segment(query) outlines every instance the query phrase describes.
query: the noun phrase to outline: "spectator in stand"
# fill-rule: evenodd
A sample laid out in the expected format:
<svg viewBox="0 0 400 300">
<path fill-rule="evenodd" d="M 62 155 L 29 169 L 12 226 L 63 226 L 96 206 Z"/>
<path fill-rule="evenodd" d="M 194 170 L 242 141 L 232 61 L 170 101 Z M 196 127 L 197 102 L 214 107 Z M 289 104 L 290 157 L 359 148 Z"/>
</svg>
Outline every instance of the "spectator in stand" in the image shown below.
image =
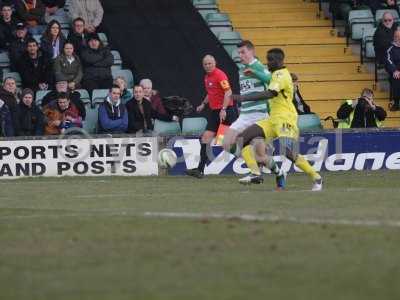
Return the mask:
<svg viewBox="0 0 400 300">
<path fill-rule="evenodd" d="M 38 42 L 34 39 L 30 39 L 27 41 L 27 45 L 26 52 L 22 56 L 19 64 L 17 69 L 21 76 L 22 80 L 22 86 L 25 88 L 29 88 L 35 91 L 40 90 L 46 90 L 52 85 L 53 79 L 51 64 L 49 60 L 39 49 Z"/>
<path fill-rule="evenodd" d="M 391 45 L 393 41 L 394 32 L 398 29 L 398 23 L 394 22 L 394 16 L 389 12 L 384 13 L 381 21 L 376 30 L 374 34 L 373 41 L 376 58 L 379 64 L 384 64 L 386 56 L 386 51 Z"/>
<path fill-rule="evenodd" d="M 376 105 L 373 98 L 373 91 L 369 89 L 362 89 L 361 97 L 355 100 L 346 100 L 341 106 L 337 112 L 337 117 L 341 120 L 339 123 L 338 128 L 365 128 L 382 127 L 382 122 L 386 117 L 386 111 L 381 107 Z"/>
<path fill-rule="evenodd" d="M 24 89 L 20 97 L 19 110 L 19 129 L 18 136 L 39 136 L 43 135 L 44 129 L 44 117 L 42 112 L 40 108 L 34 104 L 34 92 L 30 89 Z"/>
<path fill-rule="evenodd" d="M 371 0 L 369 1 L 369 5 L 374 15 L 378 9 L 392 9 L 397 11 L 398 13 L 399 11 L 399 9 L 397 5 L 396 0 Z"/>
<path fill-rule="evenodd" d="M 57 100 L 50 103 L 44 108 L 45 122 L 45 135 L 57 135 L 63 133 L 67 130 L 74 127 L 82 127 L 82 118 L 80 117 L 78 109 L 76 107 L 70 100 L 67 93 L 59 93 Z"/>
<path fill-rule="evenodd" d="M 166 121 L 179 121 L 179 118 L 177 116 L 171 115 L 167 112 L 162 103 L 162 101 L 159 92 L 153 89 L 152 85 L 152 81 L 149 79 L 142 79 L 139 85 L 143 88 L 144 94 L 145 99 L 149 101 L 150 101 L 153 112 L 153 115 L 158 119 Z"/>
<path fill-rule="evenodd" d="M 117 85 L 113 85 L 108 96 L 107 96 L 105 100 L 99 107 L 99 117 L 98 122 L 99 126 L 98 133 L 107 133 L 116 134 L 125 133 L 128 128 L 128 113 L 125 106 L 121 101 L 121 88 Z"/>
<path fill-rule="evenodd" d="M 3 100 L 0 99 L 0 137 L 9 137 L 14 136 L 14 131 L 13 127 L 12 118 L 10 111 L 8 107 Z"/>
<path fill-rule="evenodd" d="M 40 35 L 46 30 L 45 23 L 45 16 L 46 8 L 41 0 L 15 0 L 15 7 L 20 20 L 24 22 L 28 25 L 28 30 L 31 35 Z"/>
<path fill-rule="evenodd" d="M 50 91 L 50 92 L 43 97 L 41 105 L 43 107 L 47 106 L 50 103 L 57 100 L 59 94 L 62 93 L 67 93 L 71 102 L 75 105 L 79 112 L 79 115 L 82 117 L 83 121 L 86 117 L 86 111 L 85 106 L 81 99 L 81 96 L 79 92 L 69 88 L 68 86 L 68 82 L 65 78 L 65 77 L 58 75 L 56 78 L 55 90 Z"/>
<path fill-rule="evenodd" d="M 387 55 L 385 61 L 385 67 L 388 73 L 389 73 L 392 92 L 392 101 L 389 105 L 391 111 L 395 111 L 399 110 L 400 98 L 400 30 L 396 30 L 394 34 L 394 39 L 391 46 L 387 49 Z"/>
<path fill-rule="evenodd" d="M 67 42 L 64 46 L 63 53 L 57 57 L 54 61 L 53 65 L 54 73 L 56 78 L 64 78 L 68 81 L 68 85 L 69 89 L 74 90 L 80 88 L 81 81 L 83 76 L 82 66 L 79 58 L 74 52 L 74 47 L 72 43 Z"/>
<path fill-rule="evenodd" d="M 42 0 L 42 1 L 46 8 L 46 20 L 50 20 L 51 18 L 51 16 L 62 16 L 66 14 L 63 8 L 65 5 L 66 0 Z"/>
<path fill-rule="evenodd" d="M 348 19 L 349 13 L 351 10 L 360 9 L 369 9 L 369 0 L 331 0 L 330 3 L 330 11 L 335 15 L 333 16 L 337 19 L 342 19 L 346 21 L 347 23 Z"/>
<path fill-rule="evenodd" d="M 72 19 L 81 18 L 85 21 L 85 30 L 89 33 L 94 33 L 97 29 L 101 23 L 103 18 L 103 12 L 104 14 L 103 8 L 99 0 L 75 0 L 71 2 L 69 8 L 70 14 Z"/>
<path fill-rule="evenodd" d="M 93 33 L 88 36 L 88 43 L 89 47 L 85 48 L 81 54 L 81 60 L 83 67 L 84 71 L 82 84 L 84 88 L 91 92 L 95 89 L 108 89 L 112 86 L 113 80 L 111 72 L 111 67 L 114 61 L 112 54 L 108 47 L 104 47 L 97 34 Z"/>
<path fill-rule="evenodd" d="M 22 56 L 26 50 L 27 46 L 27 42 L 30 37 L 28 33 L 26 25 L 23 23 L 18 23 L 16 27 L 15 37 L 10 46 L 9 53 L 11 65 L 11 70 L 13 71 L 17 71 L 17 66 L 19 63 Z"/>
<path fill-rule="evenodd" d="M 46 30 L 43 35 L 41 39 L 41 47 L 42 51 L 49 59 L 53 60 L 57 58 L 63 51 L 64 46 L 66 39 L 62 32 L 60 23 L 56 20 L 52 20 L 47 26 Z"/>
<path fill-rule="evenodd" d="M 72 28 L 69 33 L 67 40 L 74 45 L 75 52 L 79 57 L 81 54 L 81 52 L 83 48 L 87 47 L 87 43 L 85 31 L 85 23 L 83 19 L 81 18 L 75 18 L 72 24 Z"/>
<path fill-rule="evenodd" d="M 151 133 L 153 129 L 152 111 L 151 103 L 144 98 L 144 92 L 143 88 L 139 85 L 134 87 L 133 93 L 135 97 L 127 103 L 126 106 L 128 113 L 129 120 L 128 127 L 128 133 L 141 133 L 145 134 L 147 133 Z"/>
<path fill-rule="evenodd" d="M 117 76 L 114 80 L 113 84 L 119 86 L 121 90 L 121 100 L 123 104 L 125 104 L 130 100 L 131 100 L 133 96 L 131 92 L 127 89 L 127 84 L 123 76 Z"/>
<path fill-rule="evenodd" d="M 9 5 L 3 5 L 3 6 L 1 10 L 0 27 L 0 49 L 9 49 L 10 45 L 14 38 L 14 34 L 16 30 L 18 22 L 18 21 L 13 15 L 12 11 L 12 7 Z"/>
<path fill-rule="evenodd" d="M 297 112 L 299 115 L 306 114 L 311 114 L 310 106 L 306 104 L 299 90 L 299 86 L 297 74 L 292 73 L 290 74 L 293 82 L 294 90 L 293 103 L 295 107 Z"/>
<path fill-rule="evenodd" d="M 3 80 L 3 85 L 0 89 L 0 100 L 1 100 L 5 103 L 10 114 L 11 120 L 12 122 L 13 134 L 18 132 L 19 129 L 18 112 L 17 88 L 15 79 L 10 77 L 8 77 Z"/>
</svg>

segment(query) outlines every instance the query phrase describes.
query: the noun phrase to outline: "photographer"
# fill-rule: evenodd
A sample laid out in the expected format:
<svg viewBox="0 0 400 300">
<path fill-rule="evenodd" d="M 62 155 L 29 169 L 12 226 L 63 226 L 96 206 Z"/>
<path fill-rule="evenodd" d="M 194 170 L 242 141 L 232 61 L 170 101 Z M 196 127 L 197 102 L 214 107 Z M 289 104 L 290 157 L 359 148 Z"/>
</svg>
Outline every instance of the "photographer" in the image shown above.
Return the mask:
<svg viewBox="0 0 400 300">
<path fill-rule="evenodd" d="M 382 107 L 378 106 L 374 103 L 373 95 L 373 91 L 366 88 L 361 92 L 361 97 L 355 100 L 346 100 L 341 106 L 337 112 L 337 116 L 340 120 L 338 128 L 367 128 L 380 127 L 382 126 L 382 122 L 386 117 L 386 112 Z"/>
</svg>

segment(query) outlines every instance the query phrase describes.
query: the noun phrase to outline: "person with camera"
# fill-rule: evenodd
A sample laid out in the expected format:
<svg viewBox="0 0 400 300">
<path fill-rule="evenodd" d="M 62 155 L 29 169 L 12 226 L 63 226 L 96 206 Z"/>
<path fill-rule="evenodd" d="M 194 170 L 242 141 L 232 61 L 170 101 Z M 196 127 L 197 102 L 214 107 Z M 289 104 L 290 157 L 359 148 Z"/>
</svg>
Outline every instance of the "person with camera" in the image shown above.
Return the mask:
<svg viewBox="0 0 400 300">
<path fill-rule="evenodd" d="M 361 94 L 361 97 L 355 100 L 347 100 L 342 104 L 337 112 L 337 116 L 340 120 L 337 128 L 368 128 L 381 127 L 382 123 L 385 119 L 387 115 L 385 110 L 381 107 L 376 105 L 373 98 L 373 91 L 367 88 L 364 88 Z"/>
</svg>

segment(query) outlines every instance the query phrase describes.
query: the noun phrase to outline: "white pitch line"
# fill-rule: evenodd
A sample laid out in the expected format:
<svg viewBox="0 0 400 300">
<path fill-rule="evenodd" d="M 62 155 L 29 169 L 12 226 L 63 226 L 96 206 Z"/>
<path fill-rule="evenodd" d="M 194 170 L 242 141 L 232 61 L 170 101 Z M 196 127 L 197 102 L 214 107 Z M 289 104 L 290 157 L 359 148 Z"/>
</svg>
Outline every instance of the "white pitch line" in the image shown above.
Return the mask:
<svg viewBox="0 0 400 300">
<path fill-rule="evenodd" d="M 188 219 L 192 220 L 213 219 L 249 221 L 256 221 L 273 223 L 280 222 L 284 223 L 303 224 L 326 225 L 339 225 L 365 227 L 389 227 L 400 228 L 400 221 L 396 220 L 365 220 L 335 219 L 329 218 L 325 219 L 304 217 L 305 218 L 292 216 L 284 217 L 279 216 L 262 214 L 258 215 L 254 214 L 231 214 L 209 213 L 174 212 L 144 212 L 140 213 L 136 212 L 127 212 L 102 210 L 100 211 L 84 211 L 75 213 L 57 214 L 19 215 L 0 216 L 0 221 L 5 220 L 29 219 L 52 218 L 56 219 L 63 218 L 84 218 L 107 217 L 139 217 L 152 218 L 175 219 Z"/>
</svg>

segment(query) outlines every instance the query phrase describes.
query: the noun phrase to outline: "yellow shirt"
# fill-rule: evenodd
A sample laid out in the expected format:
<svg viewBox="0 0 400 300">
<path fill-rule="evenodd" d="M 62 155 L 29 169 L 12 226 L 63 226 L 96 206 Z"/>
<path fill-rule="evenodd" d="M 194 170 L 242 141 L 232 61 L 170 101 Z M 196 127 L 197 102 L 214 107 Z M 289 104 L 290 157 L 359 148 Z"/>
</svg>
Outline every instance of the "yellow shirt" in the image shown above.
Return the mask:
<svg viewBox="0 0 400 300">
<path fill-rule="evenodd" d="M 293 83 L 289 72 L 285 67 L 272 72 L 272 78 L 268 87 L 268 90 L 275 91 L 279 94 L 277 96 L 269 100 L 270 110 L 270 120 L 279 120 L 297 126 L 297 119 L 298 115 L 293 102 L 293 96 L 294 92 Z"/>
</svg>

